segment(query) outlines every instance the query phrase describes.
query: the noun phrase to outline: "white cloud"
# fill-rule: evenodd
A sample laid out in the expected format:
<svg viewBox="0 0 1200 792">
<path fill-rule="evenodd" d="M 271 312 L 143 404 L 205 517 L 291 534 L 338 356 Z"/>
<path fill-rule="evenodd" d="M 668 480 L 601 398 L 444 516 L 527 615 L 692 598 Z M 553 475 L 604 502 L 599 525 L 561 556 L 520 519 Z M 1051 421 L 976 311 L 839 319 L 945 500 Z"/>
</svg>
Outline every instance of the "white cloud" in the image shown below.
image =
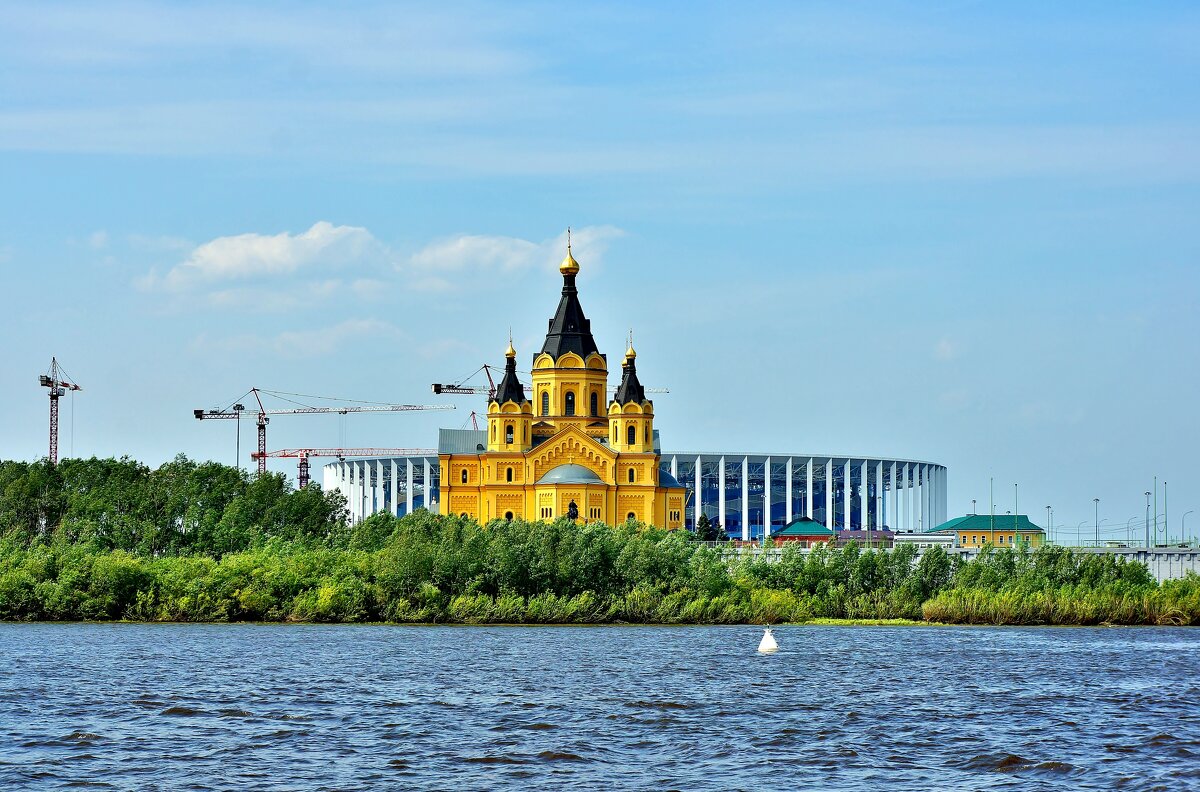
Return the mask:
<svg viewBox="0 0 1200 792">
<path fill-rule="evenodd" d="M 106 231 L 102 230 L 98 230 L 90 235 L 88 239 L 88 245 L 93 249 L 99 250 L 104 248 L 108 245 L 109 237 Z"/>
<path fill-rule="evenodd" d="M 247 280 L 294 274 L 301 269 L 316 269 L 326 273 L 341 268 L 348 264 L 382 260 L 387 251 L 365 228 L 350 226 L 335 226 L 325 221 L 319 221 L 306 231 L 298 234 L 285 232 L 274 235 L 251 233 L 216 238 L 194 248 L 186 260 L 174 266 L 161 279 L 154 271 L 139 280 L 139 285 L 147 289 L 183 292 L 225 281 Z"/>
<path fill-rule="evenodd" d="M 399 266 L 407 271 L 412 278 L 409 285 L 414 288 L 432 290 L 450 287 L 462 283 L 461 274 L 465 272 L 488 272 L 511 274 L 536 268 L 551 268 L 560 262 L 566 250 L 567 235 L 565 231 L 556 237 L 539 242 L 509 236 L 463 235 L 434 241 L 420 250 Z M 575 257 L 589 267 L 600 266 L 610 240 L 625 235 L 622 230 L 613 226 L 584 226 L 571 234 L 572 249 Z"/>
</svg>

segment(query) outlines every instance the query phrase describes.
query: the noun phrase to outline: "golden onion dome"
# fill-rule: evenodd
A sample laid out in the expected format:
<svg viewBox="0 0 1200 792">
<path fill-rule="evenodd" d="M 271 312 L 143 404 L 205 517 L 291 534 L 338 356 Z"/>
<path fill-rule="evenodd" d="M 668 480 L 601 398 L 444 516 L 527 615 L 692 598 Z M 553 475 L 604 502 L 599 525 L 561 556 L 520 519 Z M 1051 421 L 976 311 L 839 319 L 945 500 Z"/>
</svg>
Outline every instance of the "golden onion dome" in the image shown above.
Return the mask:
<svg viewBox="0 0 1200 792">
<path fill-rule="evenodd" d="M 567 254 L 560 264 L 559 271 L 564 275 L 572 275 L 577 274 L 580 268 L 578 262 L 573 258 L 569 245 L 568 247 Z"/>
<path fill-rule="evenodd" d="M 625 354 L 625 357 L 627 360 L 636 358 L 636 352 L 633 345 L 632 338 L 632 331 L 630 329 L 628 339 L 628 347 Z"/>
<path fill-rule="evenodd" d="M 508 345 L 505 354 L 506 358 L 511 359 L 515 359 L 516 355 L 516 351 L 513 345 L 511 336 L 510 336 Z"/>
<path fill-rule="evenodd" d="M 578 262 L 573 258 L 571 248 L 571 231 L 568 226 L 567 233 L 567 252 L 559 267 L 560 273 L 564 275 L 573 275 L 577 274 L 580 268 Z"/>
</svg>

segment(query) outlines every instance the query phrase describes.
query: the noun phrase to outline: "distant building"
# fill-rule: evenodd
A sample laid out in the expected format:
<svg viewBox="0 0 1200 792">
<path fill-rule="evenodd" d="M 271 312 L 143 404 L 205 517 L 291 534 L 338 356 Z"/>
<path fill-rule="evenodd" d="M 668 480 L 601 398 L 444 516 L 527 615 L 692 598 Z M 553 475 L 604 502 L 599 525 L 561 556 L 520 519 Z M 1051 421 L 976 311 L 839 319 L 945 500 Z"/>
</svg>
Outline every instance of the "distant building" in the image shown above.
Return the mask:
<svg viewBox="0 0 1200 792">
<path fill-rule="evenodd" d="M 845 545 L 852 541 L 863 547 L 882 548 L 890 548 L 893 543 L 893 531 L 885 529 L 859 530 L 855 529 L 837 530 L 837 541 L 839 545 Z"/>
<path fill-rule="evenodd" d="M 898 548 L 905 545 L 914 545 L 919 550 L 924 550 L 939 546 L 947 550 L 954 548 L 957 544 L 957 534 L 952 531 L 944 533 L 929 532 L 925 533 L 897 533 L 892 537 L 893 548 Z"/>
<path fill-rule="evenodd" d="M 1032 523 L 1026 515 L 968 515 L 952 519 L 938 526 L 925 535 L 949 535 L 954 537 L 958 547 L 979 548 L 988 543 L 1000 547 L 1010 546 L 1016 541 L 1035 547 L 1044 543 L 1045 535 L 1042 528 Z"/>
<path fill-rule="evenodd" d="M 820 543 L 827 543 L 836 540 L 836 532 L 807 517 L 798 517 L 778 531 L 772 534 L 772 538 L 779 545 L 798 542 L 801 547 L 808 548 L 813 547 Z"/>
</svg>

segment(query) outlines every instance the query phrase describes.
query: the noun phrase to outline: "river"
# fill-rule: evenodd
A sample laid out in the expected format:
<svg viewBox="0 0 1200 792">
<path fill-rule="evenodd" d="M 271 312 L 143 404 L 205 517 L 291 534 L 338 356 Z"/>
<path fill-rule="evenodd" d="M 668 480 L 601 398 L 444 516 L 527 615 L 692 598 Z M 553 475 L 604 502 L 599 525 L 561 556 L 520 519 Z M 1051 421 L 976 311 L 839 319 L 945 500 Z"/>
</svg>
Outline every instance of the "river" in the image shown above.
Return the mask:
<svg viewBox="0 0 1200 792">
<path fill-rule="evenodd" d="M 1200 631 L 1170 628 L 1106 629 L 797 626 L 778 628 L 779 653 L 756 654 L 761 629 L 750 627 L 455 627 L 72 624 L 0 624 L 0 789 L 102 788 L 125 789 L 679 789 L 1165 789 L 1200 788 Z"/>
</svg>

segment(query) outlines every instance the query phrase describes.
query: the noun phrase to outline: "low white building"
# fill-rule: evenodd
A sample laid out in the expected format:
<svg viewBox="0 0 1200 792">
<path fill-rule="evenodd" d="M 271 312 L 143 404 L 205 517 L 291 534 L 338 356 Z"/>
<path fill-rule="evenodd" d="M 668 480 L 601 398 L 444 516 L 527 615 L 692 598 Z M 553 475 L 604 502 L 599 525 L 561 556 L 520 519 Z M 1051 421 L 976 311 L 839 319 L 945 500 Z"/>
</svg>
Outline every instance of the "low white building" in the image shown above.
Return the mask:
<svg viewBox="0 0 1200 792">
<path fill-rule="evenodd" d="M 934 547 L 941 547 L 946 550 L 950 550 L 956 547 L 956 536 L 955 532 L 939 533 L 926 533 L 905 532 L 893 534 L 893 547 L 897 548 L 909 544 L 914 545 L 920 550 L 930 549 Z"/>
</svg>

